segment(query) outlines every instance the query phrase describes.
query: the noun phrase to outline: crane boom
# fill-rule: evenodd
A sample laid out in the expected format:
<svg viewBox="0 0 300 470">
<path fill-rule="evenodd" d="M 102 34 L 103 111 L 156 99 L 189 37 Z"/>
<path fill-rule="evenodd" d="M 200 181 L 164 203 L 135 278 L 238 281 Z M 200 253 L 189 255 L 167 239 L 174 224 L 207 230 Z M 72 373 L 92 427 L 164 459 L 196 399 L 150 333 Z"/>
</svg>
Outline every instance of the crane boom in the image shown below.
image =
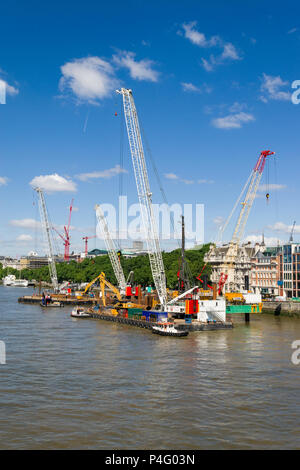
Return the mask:
<svg viewBox="0 0 300 470">
<path fill-rule="evenodd" d="M 112 266 L 121 294 L 125 295 L 126 286 L 126 282 L 125 277 L 117 252 L 115 244 L 110 234 L 104 214 L 100 205 L 96 205 L 95 208 L 97 218 L 105 243 L 106 247 Z"/>
<path fill-rule="evenodd" d="M 58 291 L 58 283 L 56 267 L 54 259 L 53 249 L 52 242 L 52 235 L 51 228 L 49 222 L 48 214 L 43 191 L 41 188 L 34 188 L 39 197 L 38 202 L 39 200 L 39 205 L 40 215 L 43 233 L 44 238 L 46 245 L 48 261 L 50 276 L 54 291 Z"/>
<path fill-rule="evenodd" d="M 216 247 L 212 245 L 209 252 L 206 257 L 206 261 L 212 263 L 216 261 L 218 265 L 219 273 L 215 272 L 212 273 L 212 280 L 215 282 L 219 274 L 223 275 L 222 283 L 226 276 L 226 278 L 233 290 L 237 289 L 237 286 L 241 284 L 241 277 L 236 270 L 239 252 L 240 243 L 244 235 L 245 228 L 249 215 L 252 206 L 255 198 L 266 162 L 267 157 L 275 153 L 268 150 L 263 150 L 260 154 L 255 166 L 250 175 L 233 209 L 222 230 L 223 233 L 234 212 L 244 193 L 246 194 L 242 203 L 241 201 L 241 208 L 233 234 L 227 250 L 220 265 L 216 252 Z"/>
<path fill-rule="evenodd" d="M 116 92 L 123 96 L 123 104 L 129 143 L 136 183 L 138 196 L 142 218 L 143 227 L 145 232 L 147 246 L 152 274 L 157 293 L 162 307 L 166 306 L 167 300 L 166 279 L 165 272 L 156 224 L 153 211 L 152 202 L 152 195 L 150 188 L 142 141 L 137 113 L 132 93 L 129 89 L 122 88 Z"/>
</svg>

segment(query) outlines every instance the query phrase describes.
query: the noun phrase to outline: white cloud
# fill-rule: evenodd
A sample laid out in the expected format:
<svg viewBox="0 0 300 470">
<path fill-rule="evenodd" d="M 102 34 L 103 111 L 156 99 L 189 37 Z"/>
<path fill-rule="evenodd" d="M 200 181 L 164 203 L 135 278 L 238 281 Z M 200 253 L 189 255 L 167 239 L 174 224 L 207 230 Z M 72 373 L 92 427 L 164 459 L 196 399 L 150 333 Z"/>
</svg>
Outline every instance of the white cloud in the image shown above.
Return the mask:
<svg viewBox="0 0 300 470">
<path fill-rule="evenodd" d="M 299 29 L 295 27 L 291 29 L 286 33 L 288 34 L 293 34 L 294 33 Z"/>
<path fill-rule="evenodd" d="M 43 189 L 44 191 L 52 193 L 53 192 L 74 192 L 77 190 L 76 185 L 72 180 L 62 177 L 56 173 L 51 175 L 44 175 L 36 176 L 29 184 L 34 188 L 39 187 Z"/>
<path fill-rule="evenodd" d="M 194 184 L 194 181 L 193 180 L 185 179 L 181 179 L 179 180 L 185 184 L 190 185 L 190 184 Z"/>
<path fill-rule="evenodd" d="M 275 237 L 264 237 L 264 241 L 266 246 L 277 246 L 278 242 L 280 244 L 284 243 L 282 241 Z M 248 235 L 244 240 L 244 242 L 250 242 L 253 244 L 257 243 L 261 244 L 262 242 L 262 235 Z"/>
<path fill-rule="evenodd" d="M 177 175 L 173 173 L 168 173 L 164 176 L 168 179 L 181 182 L 188 185 L 194 184 L 194 182 L 193 180 L 181 178 Z"/>
<path fill-rule="evenodd" d="M 273 76 L 263 73 L 262 80 L 262 84 L 260 89 L 262 93 L 260 97 L 260 101 L 266 102 L 269 100 L 274 100 L 287 101 L 291 99 L 291 94 L 288 92 L 281 89 L 289 85 L 289 82 L 282 80 L 280 76 Z"/>
<path fill-rule="evenodd" d="M 218 216 L 213 219 L 213 223 L 218 226 L 221 226 L 224 222 L 225 221 L 224 217 L 220 216 Z"/>
<path fill-rule="evenodd" d="M 210 93 L 212 90 L 205 82 L 202 87 L 197 86 L 189 82 L 182 82 L 181 84 L 184 92 L 192 92 L 201 93 L 205 92 L 206 93 Z"/>
<path fill-rule="evenodd" d="M 13 226 L 22 228 L 31 229 L 39 228 L 41 227 L 41 223 L 31 218 L 26 218 L 24 219 L 14 219 L 9 222 L 10 225 Z"/>
<path fill-rule="evenodd" d="M 19 90 L 13 86 L 9 84 L 8 83 L 8 82 L 2 79 L 0 79 L 0 85 L 5 86 L 6 95 L 7 94 L 13 96 L 18 94 L 19 92 Z"/>
<path fill-rule="evenodd" d="M 113 56 L 113 60 L 118 67 L 124 67 L 128 69 L 132 78 L 137 80 L 144 81 L 148 81 L 157 82 L 159 77 L 159 73 L 151 67 L 156 63 L 151 60 L 145 59 L 139 61 L 135 60 L 135 53 L 127 51 L 120 51 L 118 54 Z"/>
<path fill-rule="evenodd" d="M 230 59 L 233 60 L 240 60 L 240 57 L 235 47 L 232 43 L 226 43 L 225 45 L 224 43 L 224 48 L 222 53 L 220 57 L 220 60 Z"/>
<path fill-rule="evenodd" d="M 214 182 L 213 180 L 201 179 L 200 179 L 196 182 L 199 184 L 213 184 Z"/>
<path fill-rule="evenodd" d="M 172 173 L 169 173 L 165 174 L 165 176 L 167 179 L 178 180 L 179 178 L 176 174 Z"/>
<path fill-rule="evenodd" d="M 114 70 L 110 63 L 98 57 L 86 57 L 81 59 L 75 59 L 61 66 L 62 77 L 59 82 L 59 89 L 63 92 L 73 93 L 78 103 L 87 102 L 94 105 L 99 104 L 99 101 L 111 95 L 113 91 L 117 88 L 119 84 L 114 75 Z"/>
<path fill-rule="evenodd" d="M 217 36 L 212 36 L 211 39 L 206 39 L 205 35 L 197 30 L 195 27 L 197 24 L 196 20 L 192 22 L 183 24 L 182 27 L 184 31 L 184 37 L 194 44 L 200 47 L 204 47 L 204 48 L 216 46 L 220 41 L 220 38 Z"/>
<path fill-rule="evenodd" d="M 262 184 L 258 187 L 258 191 L 265 192 L 263 191 L 274 190 L 272 191 L 280 190 L 286 188 L 286 185 L 282 184 Z"/>
<path fill-rule="evenodd" d="M 213 70 L 214 69 L 213 60 L 214 62 L 213 57 L 212 55 L 211 57 L 211 62 L 203 58 L 201 59 L 202 63 L 203 66 L 205 70 L 209 72 Z"/>
<path fill-rule="evenodd" d="M 105 179 L 109 179 L 119 174 L 124 173 L 128 173 L 128 171 L 120 167 L 120 165 L 116 165 L 116 166 L 110 169 L 105 170 L 101 171 L 96 171 L 88 173 L 83 173 L 76 176 L 76 177 L 82 181 L 87 181 L 90 179 L 96 179 L 100 178 Z"/>
<path fill-rule="evenodd" d="M 0 186 L 5 185 L 7 184 L 8 180 L 8 178 L 6 177 L 1 177 L 0 175 Z"/>
<path fill-rule="evenodd" d="M 19 235 L 16 239 L 17 241 L 24 242 L 32 241 L 33 239 L 34 238 L 30 235 L 26 234 L 23 234 Z"/>
<path fill-rule="evenodd" d="M 217 128 L 224 129 L 232 129 L 241 128 L 243 124 L 250 122 L 255 120 L 254 116 L 251 114 L 243 112 L 238 112 L 240 113 L 230 114 L 224 117 L 212 119 L 212 125 Z"/>
<path fill-rule="evenodd" d="M 220 65 L 229 60 L 240 60 L 241 58 L 236 48 L 233 44 L 229 42 L 225 43 L 218 35 L 213 36 L 209 39 L 207 39 L 204 33 L 200 32 L 196 29 L 197 21 L 193 21 L 189 23 L 185 23 L 182 25 L 183 33 L 181 29 L 178 33 L 182 35 L 192 43 L 202 48 L 210 48 L 214 47 L 222 50 L 221 54 L 215 55 L 211 54 L 209 59 L 202 58 L 202 64 L 205 70 L 209 72 L 213 70 L 215 66 Z"/>
<path fill-rule="evenodd" d="M 202 58 L 202 64 L 205 70 L 209 72 L 213 71 L 216 66 L 221 65 L 228 61 L 229 60 L 234 61 L 241 60 L 241 58 L 238 53 L 236 48 L 235 47 L 232 43 L 226 43 L 222 45 L 223 49 L 222 54 L 216 55 L 211 54 L 208 60 Z"/>
<path fill-rule="evenodd" d="M 289 233 L 290 235 L 292 228 L 292 224 L 290 225 L 288 225 L 282 222 L 277 222 L 273 225 L 268 226 L 268 229 L 275 231 L 286 233 Z M 300 225 L 295 225 L 294 229 L 294 233 L 300 233 Z"/>
</svg>

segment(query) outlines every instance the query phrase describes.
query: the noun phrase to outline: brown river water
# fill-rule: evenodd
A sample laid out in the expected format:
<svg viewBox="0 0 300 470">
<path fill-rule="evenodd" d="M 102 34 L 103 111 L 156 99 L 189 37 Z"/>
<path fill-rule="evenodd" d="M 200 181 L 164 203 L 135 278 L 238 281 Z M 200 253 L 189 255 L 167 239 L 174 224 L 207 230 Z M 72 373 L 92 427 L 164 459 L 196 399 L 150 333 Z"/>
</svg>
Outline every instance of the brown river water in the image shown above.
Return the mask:
<svg viewBox="0 0 300 470">
<path fill-rule="evenodd" d="M 300 339 L 300 320 L 269 315 L 256 316 L 249 326 L 239 321 L 233 330 L 191 333 L 187 338 L 173 338 L 161 337 L 143 329 L 91 319 L 85 320 L 70 319 L 70 308 L 44 310 L 39 306 L 17 304 L 17 298 L 32 290 L 0 286 L 0 339 L 6 343 L 6 364 L 0 364 L 0 449 L 230 449 L 300 449 L 300 366 L 291 362 L 292 342 Z"/>
</svg>

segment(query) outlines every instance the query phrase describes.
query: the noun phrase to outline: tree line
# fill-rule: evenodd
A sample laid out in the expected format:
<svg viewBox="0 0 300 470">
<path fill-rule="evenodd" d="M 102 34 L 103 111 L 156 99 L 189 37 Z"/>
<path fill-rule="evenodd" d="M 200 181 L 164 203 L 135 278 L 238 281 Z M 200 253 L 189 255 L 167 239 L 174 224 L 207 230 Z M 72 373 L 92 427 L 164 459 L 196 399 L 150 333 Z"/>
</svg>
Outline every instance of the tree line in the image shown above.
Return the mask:
<svg viewBox="0 0 300 470">
<path fill-rule="evenodd" d="M 101 272 L 105 272 L 106 278 L 113 284 L 117 284 L 108 255 L 103 255 L 92 259 L 85 259 L 79 263 L 75 261 L 65 262 L 56 264 L 57 274 L 59 283 L 66 281 L 77 283 L 82 283 L 89 282 Z M 130 271 L 134 271 L 134 282 L 143 286 L 148 286 L 153 285 L 153 282 L 148 255 L 142 255 L 132 258 L 127 258 L 121 257 L 121 262 L 126 279 Z M 179 248 L 170 252 L 164 252 L 162 255 L 165 268 L 167 283 L 167 287 L 174 289 L 178 287 L 178 273 L 181 263 L 181 252 Z M 209 244 L 205 244 L 199 249 L 185 251 L 191 283 L 195 282 L 204 265 L 204 255 L 209 251 Z M 3 268 L 0 263 L 0 280 L 8 274 L 14 274 L 23 279 L 50 282 L 50 278 L 48 266 L 35 269 L 24 269 L 20 271 L 10 268 Z M 202 276 L 206 275 L 209 277 L 211 269 L 208 264 L 203 271 Z"/>
</svg>

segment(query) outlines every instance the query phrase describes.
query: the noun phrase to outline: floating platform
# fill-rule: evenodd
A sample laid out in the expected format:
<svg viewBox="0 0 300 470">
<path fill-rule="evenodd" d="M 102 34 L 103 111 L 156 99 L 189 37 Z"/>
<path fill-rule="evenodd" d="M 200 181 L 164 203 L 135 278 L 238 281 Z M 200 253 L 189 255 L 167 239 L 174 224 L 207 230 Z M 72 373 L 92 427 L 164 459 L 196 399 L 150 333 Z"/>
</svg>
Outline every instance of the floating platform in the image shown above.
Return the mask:
<svg viewBox="0 0 300 470">
<path fill-rule="evenodd" d="M 58 301 L 62 303 L 67 306 L 69 305 L 88 306 L 93 306 L 98 303 L 98 299 L 92 298 L 87 297 L 82 299 L 79 299 L 75 297 L 65 296 L 57 294 L 58 295 L 55 294 L 51 295 L 52 302 L 53 301 Z M 40 305 L 40 304 L 42 300 L 42 296 L 40 295 L 25 295 L 25 296 L 18 298 L 18 302 L 21 303 L 32 304 L 36 304 Z"/>
<path fill-rule="evenodd" d="M 135 319 L 119 316 L 110 315 L 96 312 L 89 312 L 92 318 L 123 324 L 134 326 L 151 330 L 153 325 L 157 323 L 148 321 Z M 217 322 L 205 323 L 198 322 L 188 323 L 183 322 L 178 324 L 176 321 L 176 328 L 180 330 L 199 331 L 208 331 L 228 329 L 234 328 L 232 322 L 221 323 Z"/>
</svg>

